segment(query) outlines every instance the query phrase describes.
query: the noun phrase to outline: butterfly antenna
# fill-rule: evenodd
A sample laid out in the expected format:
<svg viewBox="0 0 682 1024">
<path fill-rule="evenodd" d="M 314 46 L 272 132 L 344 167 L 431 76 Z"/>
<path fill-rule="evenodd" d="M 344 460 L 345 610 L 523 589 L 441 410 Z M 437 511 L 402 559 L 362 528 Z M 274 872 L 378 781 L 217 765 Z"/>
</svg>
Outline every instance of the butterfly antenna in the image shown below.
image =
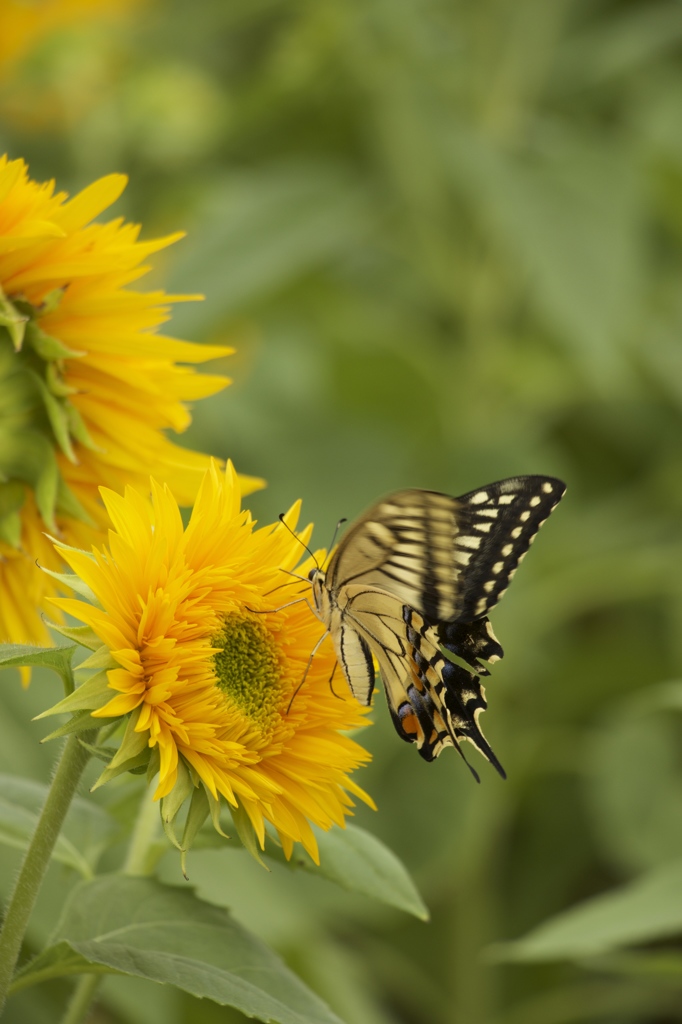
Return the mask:
<svg viewBox="0 0 682 1024">
<path fill-rule="evenodd" d="M 328 557 L 330 553 L 333 549 L 335 543 L 336 537 L 341 526 L 348 521 L 346 517 L 339 519 L 336 525 L 332 539 L 331 543 L 327 549 L 327 555 L 324 562 L 326 562 Z"/>
<path fill-rule="evenodd" d="M 302 546 L 309 554 L 315 563 L 316 567 L 319 569 L 320 567 L 314 554 L 308 546 L 308 545 L 304 543 L 298 535 L 286 522 L 284 517 L 286 513 L 280 513 L 278 518 L 281 523 Z"/>
</svg>

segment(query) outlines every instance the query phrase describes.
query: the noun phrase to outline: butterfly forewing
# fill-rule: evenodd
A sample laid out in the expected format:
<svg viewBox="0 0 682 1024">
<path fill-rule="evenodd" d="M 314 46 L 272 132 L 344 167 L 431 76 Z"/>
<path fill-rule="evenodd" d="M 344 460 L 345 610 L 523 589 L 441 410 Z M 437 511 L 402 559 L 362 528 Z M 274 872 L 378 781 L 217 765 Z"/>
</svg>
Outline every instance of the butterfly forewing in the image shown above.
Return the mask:
<svg viewBox="0 0 682 1024">
<path fill-rule="evenodd" d="M 459 530 L 456 542 L 457 558 L 462 567 L 459 577 L 459 587 L 457 620 L 468 621 L 486 614 L 501 598 L 540 528 L 565 493 L 565 485 L 554 477 L 524 476 L 497 482 L 457 498 L 457 517 Z"/>
<path fill-rule="evenodd" d="M 456 518 L 456 500 L 446 495 L 421 490 L 406 490 L 391 494 L 371 507 L 347 532 L 330 563 L 326 581 L 333 592 L 353 581 L 386 590 L 434 619 L 450 619 L 457 613 L 456 597 L 459 568 L 456 561 L 455 542 L 459 527 Z"/>
</svg>

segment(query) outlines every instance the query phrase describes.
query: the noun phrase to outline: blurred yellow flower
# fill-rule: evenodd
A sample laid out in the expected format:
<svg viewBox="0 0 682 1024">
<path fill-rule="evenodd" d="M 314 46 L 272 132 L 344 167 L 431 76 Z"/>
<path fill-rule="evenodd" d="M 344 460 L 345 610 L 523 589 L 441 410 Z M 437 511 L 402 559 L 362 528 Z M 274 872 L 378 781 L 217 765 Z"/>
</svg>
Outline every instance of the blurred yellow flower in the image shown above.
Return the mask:
<svg viewBox="0 0 682 1024">
<path fill-rule="evenodd" d="M 222 798 L 246 820 L 263 848 L 266 821 L 274 825 L 288 858 L 296 840 L 317 860 L 317 846 L 310 822 L 328 830 L 334 823 L 342 826 L 353 805 L 350 792 L 372 806 L 371 800 L 348 774 L 369 759 L 369 754 L 345 733 L 366 723 L 367 710 L 355 701 L 342 680 L 338 696 L 329 685 L 336 657 L 328 637 L 305 670 L 320 635 L 320 624 L 301 595 L 301 585 L 285 574 L 296 566 L 303 547 L 293 534 L 299 513 L 299 503 L 284 517 L 290 529 L 279 523 L 256 530 L 249 512 L 240 510 L 239 482 L 230 463 L 224 475 L 214 462 L 204 478 L 186 530 L 170 490 L 152 481 L 152 502 L 130 487 L 122 497 L 108 490 L 102 493 L 112 521 L 108 547 L 86 551 L 61 550 L 77 577 L 74 587 L 97 602 L 55 598 L 58 607 L 86 624 L 102 642 L 91 662 L 103 670 L 59 706 L 63 711 L 70 701 L 101 719 L 130 716 L 122 745 L 107 773 L 132 762 L 146 747 L 157 748 L 159 778 L 156 798 L 169 798 L 175 814 L 183 798 L 202 788 L 216 813 Z M 304 542 L 310 537 L 310 527 L 299 535 Z"/>
<path fill-rule="evenodd" d="M 135 0 L 3 0 L 0 4 L 0 75 L 12 64 L 26 54 L 34 44 L 54 30 L 86 18 L 120 13 L 130 7 Z"/>
<path fill-rule="evenodd" d="M 0 487 L 0 641 L 50 642 L 40 611 L 59 584 L 37 569 L 35 562 L 55 570 L 61 563 L 43 533 L 46 528 L 66 543 L 84 545 L 96 539 L 107 518 L 96 489 L 102 484 L 121 492 L 126 484 L 146 486 L 150 473 L 163 482 L 169 482 L 180 504 L 191 505 L 209 457 L 178 447 L 163 434 L 164 429 L 185 430 L 191 419 L 184 402 L 215 393 L 229 383 L 225 377 L 199 374 L 180 363 L 199 363 L 231 352 L 227 347 L 195 345 L 153 333 L 169 317 L 168 303 L 192 296 L 170 296 L 161 291 L 141 292 L 127 287 L 149 269 L 144 263 L 151 254 L 175 241 L 181 234 L 146 242 L 138 241 L 139 227 L 117 219 L 105 224 L 90 222 L 119 197 L 127 181 L 122 174 L 100 179 L 70 200 L 51 183 L 39 184 L 29 179 L 24 161 L 0 159 Z"/>
</svg>

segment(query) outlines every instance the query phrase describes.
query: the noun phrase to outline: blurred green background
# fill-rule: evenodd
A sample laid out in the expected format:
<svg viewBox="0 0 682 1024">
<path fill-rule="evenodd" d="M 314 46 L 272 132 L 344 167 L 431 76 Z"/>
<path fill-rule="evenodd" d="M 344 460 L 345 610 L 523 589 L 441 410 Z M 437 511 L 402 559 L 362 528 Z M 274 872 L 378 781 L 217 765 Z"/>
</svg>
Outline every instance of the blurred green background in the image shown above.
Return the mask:
<svg viewBox="0 0 682 1024">
<path fill-rule="evenodd" d="M 41 40 L 0 85 L 0 150 L 28 159 L 32 176 L 74 191 L 111 170 L 130 173 L 130 185 L 116 212 L 143 223 L 145 237 L 185 227 L 190 235 L 165 256 L 154 277 L 171 291 L 204 292 L 206 301 L 177 308 L 171 330 L 182 338 L 234 342 L 238 354 L 218 366 L 235 378 L 230 390 L 199 405 L 185 443 L 227 457 L 270 484 L 250 501 L 257 518 L 268 522 L 300 495 L 324 545 L 340 515 L 352 516 L 391 487 L 421 486 L 456 494 L 517 473 L 549 473 L 566 479 L 569 490 L 493 619 L 506 656 L 489 683 L 485 733 L 510 775 L 505 784 L 483 763 L 478 787 L 453 752 L 429 766 L 395 736 L 381 694 L 365 739 L 375 760 L 360 778 L 379 803 L 379 814 L 359 809 L 357 821 L 390 843 L 413 873 L 433 914 L 427 925 L 282 869 L 268 875 L 237 852 L 220 872 L 211 852 L 197 852 L 189 867 L 248 925 L 272 943 L 349 1024 L 668 1024 L 682 1019 L 682 684 L 678 684 L 682 646 L 682 3 L 653 0 L 156 0 L 113 22 L 85 18 Z M 234 1012 L 129 979 L 109 979 L 93 1019 L 102 1024 L 224 1024 L 244 1019 Z M 54 750 L 37 747 L 38 728 L 25 720 L 51 697 L 52 682 L 39 678 L 26 696 L 8 674 L 0 730 L 0 768 L 46 779 Z M 50 990 L 15 999 L 12 1020 L 50 1024 Z M 612 890 L 584 916 L 547 926 L 523 946 L 501 947 L 563 911 Z M 55 867 L 34 933 L 50 926 L 51 905 L 67 878 Z"/>
</svg>

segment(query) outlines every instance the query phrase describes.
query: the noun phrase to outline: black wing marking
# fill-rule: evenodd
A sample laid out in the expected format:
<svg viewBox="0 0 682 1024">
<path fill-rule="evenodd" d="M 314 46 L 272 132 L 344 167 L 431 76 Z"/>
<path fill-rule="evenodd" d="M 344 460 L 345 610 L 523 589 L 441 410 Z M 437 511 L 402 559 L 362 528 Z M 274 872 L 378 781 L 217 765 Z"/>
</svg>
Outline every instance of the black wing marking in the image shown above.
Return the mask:
<svg viewBox="0 0 682 1024">
<path fill-rule="evenodd" d="M 540 476 L 522 476 L 496 482 L 459 497 L 457 517 L 459 530 L 455 543 L 455 556 L 460 566 L 457 622 L 467 622 L 485 615 L 501 598 L 541 526 L 565 494 L 565 485 L 558 479 Z"/>
<path fill-rule="evenodd" d="M 479 661 L 480 658 L 492 664 L 501 659 L 504 653 L 492 630 L 492 626 L 486 616 L 469 622 L 447 622 L 435 624 L 440 645 L 467 663 L 479 675 L 490 675 L 489 669 Z"/>
</svg>

